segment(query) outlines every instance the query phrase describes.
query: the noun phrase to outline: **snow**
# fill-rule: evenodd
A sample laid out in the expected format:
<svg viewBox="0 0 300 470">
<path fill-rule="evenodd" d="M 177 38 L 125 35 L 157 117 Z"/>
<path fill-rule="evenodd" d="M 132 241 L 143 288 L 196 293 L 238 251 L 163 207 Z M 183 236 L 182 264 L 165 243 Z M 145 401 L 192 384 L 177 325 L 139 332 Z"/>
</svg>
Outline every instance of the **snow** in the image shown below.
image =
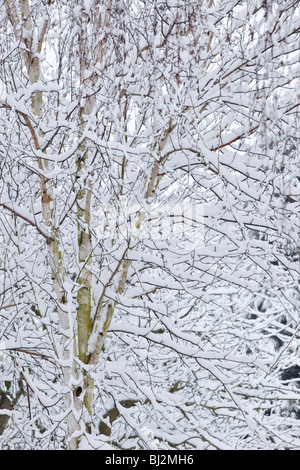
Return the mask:
<svg viewBox="0 0 300 470">
<path fill-rule="evenodd" d="M 4 103 L 6 100 L 7 93 L 6 90 L 6 86 L 2 80 L 0 78 L 0 102 Z"/>
<path fill-rule="evenodd" d="M 156 10 L 152 2 L 122 1 L 113 2 L 76 1 L 72 2 L 31 2 L 26 28 L 11 24 L 4 7 L 0 16 L 7 29 L 1 30 L 0 139 L 0 395 L 16 401 L 13 410 L 0 410 L 9 417 L 0 441 L 3 448 L 123 450 L 299 449 L 299 379 L 296 373 L 287 383 L 281 379 L 299 355 L 299 180 L 299 101 L 299 5 L 276 2 L 265 12 L 265 2 L 206 2 L 161 1 Z M 32 100 L 41 97 L 42 111 L 39 116 Z"/>
</svg>

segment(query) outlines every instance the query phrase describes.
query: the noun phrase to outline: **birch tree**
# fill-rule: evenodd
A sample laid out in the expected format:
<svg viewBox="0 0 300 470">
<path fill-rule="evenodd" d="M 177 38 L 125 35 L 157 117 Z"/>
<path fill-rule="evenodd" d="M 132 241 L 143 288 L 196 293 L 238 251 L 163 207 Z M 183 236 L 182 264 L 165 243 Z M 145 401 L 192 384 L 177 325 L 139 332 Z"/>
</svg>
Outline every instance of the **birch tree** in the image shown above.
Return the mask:
<svg viewBox="0 0 300 470">
<path fill-rule="evenodd" d="M 283 372 L 298 365 L 299 325 L 299 79 L 299 2 L 193 0 L 151 1 L 125 0 L 1 0 L 0 78 L 5 88 L 0 111 L 0 339 L 3 349 L 0 383 L 0 446 L 5 449 L 256 449 L 300 448 L 297 377 Z"/>
</svg>

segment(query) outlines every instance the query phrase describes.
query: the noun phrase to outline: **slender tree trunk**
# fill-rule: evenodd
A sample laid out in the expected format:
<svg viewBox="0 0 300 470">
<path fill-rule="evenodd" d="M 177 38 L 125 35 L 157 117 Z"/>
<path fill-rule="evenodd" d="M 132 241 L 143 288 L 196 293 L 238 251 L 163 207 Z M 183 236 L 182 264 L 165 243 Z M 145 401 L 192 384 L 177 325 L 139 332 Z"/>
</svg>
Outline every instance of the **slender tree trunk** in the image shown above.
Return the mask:
<svg viewBox="0 0 300 470">
<path fill-rule="evenodd" d="M 51 199 L 49 195 L 46 180 L 43 174 L 47 167 L 40 157 L 37 162 L 41 171 L 40 182 L 42 198 L 42 212 L 45 224 L 48 228 L 48 251 L 53 283 L 53 289 L 56 295 L 57 301 L 57 307 L 63 339 L 62 350 L 62 356 L 57 358 L 63 362 L 62 370 L 65 388 L 69 390 L 65 395 L 66 407 L 69 411 L 67 419 L 68 423 L 68 430 L 70 438 L 70 449 L 77 448 L 77 438 L 72 438 L 73 434 L 79 430 L 79 425 L 76 417 L 81 411 L 81 404 L 76 395 L 75 388 L 72 384 L 75 378 L 76 368 L 73 358 L 75 346 L 72 340 L 73 334 L 70 330 L 66 294 L 63 283 L 65 279 L 63 256 L 58 235 L 54 227 L 53 214 L 51 206 Z M 6 0 L 7 11 L 11 22 L 13 26 L 16 38 L 24 46 L 19 49 L 24 62 L 31 85 L 35 84 L 39 81 L 41 72 L 39 55 L 41 52 L 45 35 L 48 25 L 48 18 L 46 14 L 44 23 L 39 33 L 36 49 L 34 49 L 34 33 L 29 0 L 20 0 L 20 8 L 21 18 L 12 0 Z M 36 150 L 40 150 L 39 141 L 42 136 L 41 130 L 36 131 L 39 127 L 39 121 L 41 118 L 43 110 L 43 92 L 37 91 L 32 94 L 31 105 L 32 112 L 36 118 L 36 122 L 35 126 L 31 123 L 30 119 L 26 116 L 26 122 L 33 140 L 34 146 Z M 24 30 L 20 27 L 23 22 Z"/>
</svg>

